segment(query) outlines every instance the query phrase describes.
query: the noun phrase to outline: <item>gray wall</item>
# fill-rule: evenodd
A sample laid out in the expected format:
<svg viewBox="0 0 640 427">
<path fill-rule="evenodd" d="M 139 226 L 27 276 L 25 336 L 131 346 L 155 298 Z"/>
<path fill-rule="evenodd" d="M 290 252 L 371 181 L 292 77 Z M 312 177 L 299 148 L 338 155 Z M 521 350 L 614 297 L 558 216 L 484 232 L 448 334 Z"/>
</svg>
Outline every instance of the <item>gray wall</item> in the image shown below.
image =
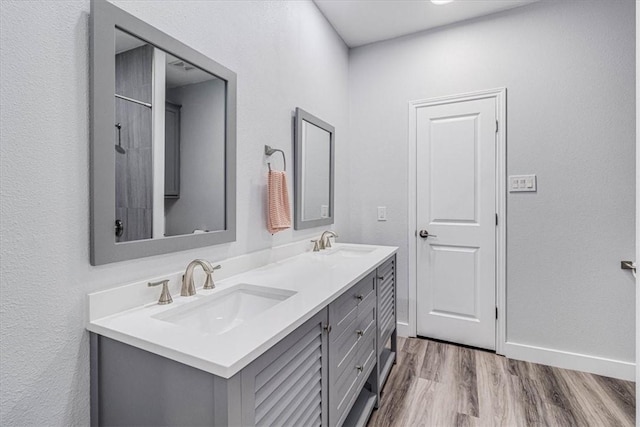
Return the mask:
<svg viewBox="0 0 640 427">
<path fill-rule="evenodd" d="M 264 200 L 267 167 L 263 149 L 265 143 L 284 149 L 292 163 L 292 116 L 296 106 L 315 112 L 338 129 L 336 228 L 347 229 L 348 181 L 346 137 L 348 49 L 311 2 L 272 2 L 120 1 L 116 4 L 235 71 L 238 76 L 238 100 L 237 243 L 94 267 L 89 264 L 89 105 L 88 1 L 2 1 L 0 18 L 1 51 L 0 166 L 0 214 L 1 257 L 0 274 L 0 426 L 89 425 L 89 339 L 84 327 L 87 293 L 185 268 L 188 262 L 197 257 L 217 260 L 320 234 L 319 230 L 285 231 L 273 236 L 266 231 Z"/>
<path fill-rule="evenodd" d="M 180 199 L 165 199 L 165 225 L 166 235 L 177 235 L 193 233 L 194 229 L 205 230 L 225 230 L 224 190 L 225 178 L 224 162 L 225 114 L 225 83 L 221 80 L 217 79 L 167 90 L 167 100 L 182 106 L 180 113 Z"/>
<path fill-rule="evenodd" d="M 507 174 L 538 174 L 538 193 L 508 194 L 507 273 L 507 331 L 508 341 L 634 362 L 634 283 L 630 275 L 620 269 L 620 259 L 634 259 L 634 4 L 630 1 L 565 1 L 541 2 L 490 17 L 352 50 L 349 70 L 351 191 L 349 240 L 399 245 L 399 321 L 408 321 L 408 246 L 411 239 L 407 231 L 408 101 L 505 86 L 508 90 Z M 376 206 L 388 206 L 388 222 L 376 222 Z"/>
<path fill-rule="evenodd" d="M 637 265 L 640 260 L 640 121 L 638 118 L 638 109 L 637 107 L 640 103 L 640 8 L 636 7 L 636 66 L 636 254 L 635 259 Z M 636 423 L 640 422 L 640 404 L 638 404 L 638 396 L 640 396 L 640 365 L 639 361 L 640 349 L 640 317 L 640 291 L 636 290 Z M 636 286 L 640 288 L 640 280 L 636 278 Z"/>
</svg>

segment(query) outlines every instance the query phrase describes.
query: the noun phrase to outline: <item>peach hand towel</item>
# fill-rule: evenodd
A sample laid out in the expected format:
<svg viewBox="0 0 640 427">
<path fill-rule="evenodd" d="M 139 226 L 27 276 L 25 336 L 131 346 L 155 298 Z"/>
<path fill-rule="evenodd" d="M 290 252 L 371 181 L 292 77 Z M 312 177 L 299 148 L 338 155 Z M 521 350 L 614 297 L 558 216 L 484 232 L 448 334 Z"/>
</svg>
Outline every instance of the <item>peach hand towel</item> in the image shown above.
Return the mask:
<svg viewBox="0 0 640 427">
<path fill-rule="evenodd" d="M 270 170 L 268 174 L 268 209 L 267 228 L 270 233 L 273 234 L 291 227 L 291 213 L 286 178 L 286 173 L 283 171 L 278 171 Z"/>
</svg>

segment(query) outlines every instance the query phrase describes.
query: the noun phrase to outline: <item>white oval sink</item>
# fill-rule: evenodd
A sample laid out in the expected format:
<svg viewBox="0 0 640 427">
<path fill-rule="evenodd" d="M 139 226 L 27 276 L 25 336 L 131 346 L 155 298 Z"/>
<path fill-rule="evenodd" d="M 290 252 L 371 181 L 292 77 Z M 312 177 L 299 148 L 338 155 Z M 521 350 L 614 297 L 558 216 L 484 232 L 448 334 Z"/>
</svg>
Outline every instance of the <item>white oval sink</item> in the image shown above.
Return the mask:
<svg viewBox="0 0 640 427">
<path fill-rule="evenodd" d="M 260 286 L 248 284 L 238 284 L 214 294 L 202 297 L 192 303 L 186 304 L 166 311 L 151 317 L 187 328 L 198 330 L 207 334 L 220 335 L 225 333 L 272 307 L 295 294 L 295 291 Z"/>
<path fill-rule="evenodd" d="M 319 253 L 328 256 L 339 256 L 347 258 L 356 258 L 364 256 L 371 253 L 375 248 L 366 248 L 351 246 L 339 246 L 339 247 L 328 249 Z"/>
</svg>

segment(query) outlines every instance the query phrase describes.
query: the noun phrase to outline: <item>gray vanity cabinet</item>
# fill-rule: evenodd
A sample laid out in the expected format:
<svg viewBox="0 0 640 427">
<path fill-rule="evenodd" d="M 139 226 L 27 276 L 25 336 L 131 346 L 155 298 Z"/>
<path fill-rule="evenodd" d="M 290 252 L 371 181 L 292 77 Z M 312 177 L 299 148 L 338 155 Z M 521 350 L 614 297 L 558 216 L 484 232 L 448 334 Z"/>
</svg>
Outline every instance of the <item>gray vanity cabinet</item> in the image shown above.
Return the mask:
<svg viewBox="0 0 640 427">
<path fill-rule="evenodd" d="M 198 426 L 297 426 L 328 425 L 328 382 L 327 307 L 299 327 L 241 371 L 228 380 L 163 357 L 96 334 L 91 333 L 91 426 L 109 425 Z"/>
<path fill-rule="evenodd" d="M 396 349 L 396 331 L 395 256 L 393 256 L 284 338 L 231 378 L 226 379 L 126 344 L 92 333 L 91 338 L 91 425 L 196 425 L 219 426 L 364 426 L 379 399 L 379 391 L 395 361 Z"/>
</svg>

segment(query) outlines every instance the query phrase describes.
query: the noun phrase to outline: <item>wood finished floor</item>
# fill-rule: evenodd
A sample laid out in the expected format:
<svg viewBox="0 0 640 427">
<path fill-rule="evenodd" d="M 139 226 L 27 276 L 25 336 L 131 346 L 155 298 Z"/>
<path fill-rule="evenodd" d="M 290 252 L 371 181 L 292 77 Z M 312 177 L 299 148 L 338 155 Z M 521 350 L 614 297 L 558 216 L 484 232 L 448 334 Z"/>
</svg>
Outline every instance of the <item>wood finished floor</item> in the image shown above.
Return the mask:
<svg viewBox="0 0 640 427">
<path fill-rule="evenodd" d="M 387 426 L 588 426 L 635 426 L 635 383 L 595 375 L 509 359 L 492 353 L 424 339 L 410 338 L 398 338 L 398 358 L 384 389 L 379 410 L 373 411 L 368 427 Z"/>
</svg>

